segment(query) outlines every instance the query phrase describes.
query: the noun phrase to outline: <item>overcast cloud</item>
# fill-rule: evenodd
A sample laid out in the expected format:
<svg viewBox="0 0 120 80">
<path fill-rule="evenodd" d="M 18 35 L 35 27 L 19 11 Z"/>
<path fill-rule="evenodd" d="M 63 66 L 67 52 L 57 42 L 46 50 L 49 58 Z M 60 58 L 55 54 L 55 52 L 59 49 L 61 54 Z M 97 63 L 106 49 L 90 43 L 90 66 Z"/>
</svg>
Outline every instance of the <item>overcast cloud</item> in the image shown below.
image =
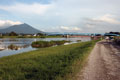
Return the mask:
<svg viewBox="0 0 120 80">
<path fill-rule="evenodd" d="M 109 31 L 119 31 L 120 29 L 120 15 L 119 17 L 120 11 L 119 7 L 120 1 L 118 0 L 48 0 L 50 1 L 46 0 L 29 0 L 31 1 L 25 0 L 19 1 L 21 0 L 11 0 L 11 2 L 8 0 L 8 3 L 5 3 L 4 0 L 1 0 L 0 7 L 0 20 L 3 21 L 7 20 L 15 22 L 17 21 L 27 23 L 40 30 L 49 31 L 49 32 L 58 31 L 62 32 L 67 31 L 75 32 L 79 32 L 83 33 L 86 32 L 88 33 L 93 32 L 103 33 Z M 7 26 L 2 24 L 4 23 L 0 23 L 0 26 Z"/>
</svg>

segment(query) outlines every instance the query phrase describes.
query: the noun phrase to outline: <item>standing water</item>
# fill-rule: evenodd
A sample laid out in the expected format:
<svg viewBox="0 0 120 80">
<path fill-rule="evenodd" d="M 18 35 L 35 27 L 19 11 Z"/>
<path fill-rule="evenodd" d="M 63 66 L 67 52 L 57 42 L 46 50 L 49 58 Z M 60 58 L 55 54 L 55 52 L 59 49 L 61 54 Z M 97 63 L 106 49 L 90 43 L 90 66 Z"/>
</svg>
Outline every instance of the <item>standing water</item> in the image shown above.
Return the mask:
<svg viewBox="0 0 120 80">
<path fill-rule="evenodd" d="M 33 51 L 31 50 L 36 50 L 36 48 L 33 48 L 31 45 L 32 42 L 35 41 L 43 40 L 44 41 L 59 40 L 65 40 L 73 42 L 73 43 L 78 41 L 85 42 L 83 41 L 88 41 L 92 40 L 88 37 L 84 38 L 4 38 L 0 39 L 0 57 L 7 56 L 20 53 L 24 52 Z"/>
</svg>

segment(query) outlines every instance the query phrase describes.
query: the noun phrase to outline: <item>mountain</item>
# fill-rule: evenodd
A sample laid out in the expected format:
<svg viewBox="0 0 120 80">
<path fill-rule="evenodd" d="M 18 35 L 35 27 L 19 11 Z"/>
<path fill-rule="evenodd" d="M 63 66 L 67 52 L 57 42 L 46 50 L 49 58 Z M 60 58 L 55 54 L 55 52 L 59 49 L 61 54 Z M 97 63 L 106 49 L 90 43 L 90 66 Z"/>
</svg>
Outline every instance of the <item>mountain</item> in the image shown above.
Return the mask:
<svg viewBox="0 0 120 80">
<path fill-rule="evenodd" d="M 3 29 L 0 29 L 0 33 L 9 33 L 13 31 L 14 32 L 18 34 L 32 34 L 41 33 L 45 33 L 41 31 L 36 29 L 29 25 L 25 23 L 23 24 L 11 26 L 7 28 Z"/>
</svg>

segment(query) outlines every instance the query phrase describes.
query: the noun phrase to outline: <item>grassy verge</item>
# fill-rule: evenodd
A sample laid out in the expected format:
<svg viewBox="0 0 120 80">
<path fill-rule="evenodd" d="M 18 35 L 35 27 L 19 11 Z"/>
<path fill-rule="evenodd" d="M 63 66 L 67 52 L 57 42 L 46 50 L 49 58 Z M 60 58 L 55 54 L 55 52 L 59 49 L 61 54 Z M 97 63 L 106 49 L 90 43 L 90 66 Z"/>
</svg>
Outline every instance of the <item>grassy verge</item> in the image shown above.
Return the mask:
<svg viewBox="0 0 120 80">
<path fill-rule="evenodd" d="M 28 52 L 21 54 L 5 57 L 1 58 L 0 61 L 0 80 L 66 80 L 66 79 L 68 80 L 69 77 L 65 77 L 71 74 L 74 74 L 77 70 L 75 69 L 78 69 L 75 63 L 82 63 L 78 65 L 81 66 L 82 66 L 83 63 L 85 58 L 88 54 L 88 53 L 94 45 L 96 41 L 89 41 L 91 42 L 86 42 L 73 44 L 69 45 L 63 45 L 55 47 L 44 48 L 34 51 Z"/>
</svg>

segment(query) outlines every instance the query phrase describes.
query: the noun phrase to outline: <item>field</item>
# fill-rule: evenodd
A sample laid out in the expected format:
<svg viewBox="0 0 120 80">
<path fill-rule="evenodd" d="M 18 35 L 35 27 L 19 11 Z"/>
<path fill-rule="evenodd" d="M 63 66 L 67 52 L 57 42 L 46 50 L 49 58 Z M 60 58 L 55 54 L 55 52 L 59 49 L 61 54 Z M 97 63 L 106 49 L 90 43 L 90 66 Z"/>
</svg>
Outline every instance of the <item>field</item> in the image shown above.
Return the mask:
<svg viewBox="0 0 120 80">
<path fill-rule="evenodd" d="M 0 36 L 0 38 L 62 38 L 62 36 Z"/>
<path fill-rule="evenodd" d="M 55 47 L 41 48 L 37 50 L 33 51 L 27 52 L 24 53 L 11 56 L 7 56 L 7 57 L 0 58 L 0 80 L 67 80 L 72 77 L 75 73 L 81 69 L 84 63 L 86 58 L 89 54 L 93 47 L 96 42 L 97 41 L 88 41 L 90 42 L 74 43 L 76 44 L 67 45 L 63 45 Z"/>
</svg>

